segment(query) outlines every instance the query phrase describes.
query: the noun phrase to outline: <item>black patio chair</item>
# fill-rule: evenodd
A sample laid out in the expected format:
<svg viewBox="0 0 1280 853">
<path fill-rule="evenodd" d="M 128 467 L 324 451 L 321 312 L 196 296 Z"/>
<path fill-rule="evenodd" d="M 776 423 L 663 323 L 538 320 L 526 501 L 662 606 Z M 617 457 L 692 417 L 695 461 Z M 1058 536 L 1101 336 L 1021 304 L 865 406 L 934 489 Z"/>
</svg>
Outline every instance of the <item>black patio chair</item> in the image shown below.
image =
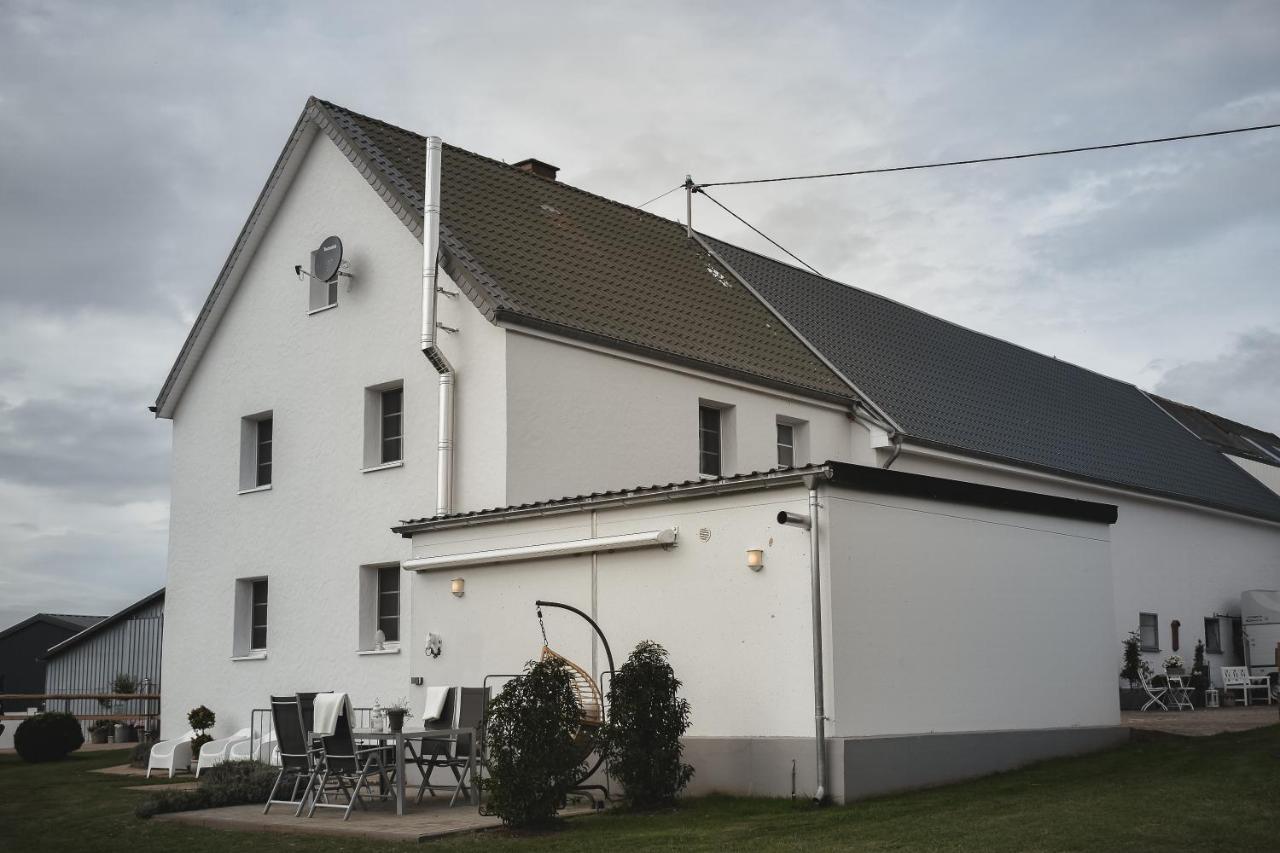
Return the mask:
<svg viewBox="0 0 1280 853">
<path fill-rule="evenodd" d="M 424 793 L 428 792 L 435 798 L 437 790 L 451 790 L 461 778 L 458 769 L 451 764 L 453 742 L 453 738 L 429 738 L 425 737 L 420 740 L 416 750 L 412 742 L 405 744 L 422 777 L 416 799 L 420 804 Z M 458 688 L 448 688 L 438 719 L 426 725 L 442 728 L 453 728 L 456 715 L 455 699 Z M 429 782 L 433 770 L 447 768 L 452 770 L 455 780 L 454 785 L 436 785 Z"/>
<path fill-rule="evenodd" d="M 271 708 L 274 732 L 281 763 L 281 768 L 273 785 L 264 809 L 264 814 L 268 813 L 273 804 L 287 804 L 295 807 L 295 816 L 300 813 L 311 785 L 315 770 L 315 763 L 308 736 L 300 711 L 298 696 L 271 696 Z M 277 794 L 287 777 L 293 777 L 293 786 L 289 799 L 276 799 Z M 305 781 L 306 785 L 299 797 L 299 786 Z"/>
<path fill-rule="evenodd" d="M 357 800 L 366 808 L 361 796 L 361 788 L 366 791 L 369 799 L 386 799 L 387 793 L 374 794 L 368 780 L 374 776 L 385 783 L 388 775 L 383 758 L 387 750 L 380 746 L 361 747 L 356 744 L 352 731 L 352 709 L 348 699 L 339 713 L 333 734 L 322 736 L 320 740 L 322 756 L 315 782 L 308 817 L 313 816 L 317 808 L 336 808 L 344 810 L 343 821 L 347 820 Z M 324 794 L 330 790 L 340 792 L 347 800 L 346 804 L 328 802 Z"/>
</svg>

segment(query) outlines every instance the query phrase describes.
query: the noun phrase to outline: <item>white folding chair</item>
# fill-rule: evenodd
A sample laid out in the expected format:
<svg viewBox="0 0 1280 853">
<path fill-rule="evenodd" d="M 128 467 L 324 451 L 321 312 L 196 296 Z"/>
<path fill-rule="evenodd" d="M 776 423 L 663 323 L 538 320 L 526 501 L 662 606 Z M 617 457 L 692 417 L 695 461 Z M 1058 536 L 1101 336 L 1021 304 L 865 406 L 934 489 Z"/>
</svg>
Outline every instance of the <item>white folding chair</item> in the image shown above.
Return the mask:
<svg viewBox="0 0 1280 853">
<path fill-rule="evenodd" d="M 1145 672 L 1140 672 L 1140 681 L 1145 692 L 1148 697 L 1148 701 L 1142 706 L 1142 711 L 1148 710 L 1151 706 L 1156 705 L 1163 711 L 1169 710 L 1162 699 L 1168 693 L 1169 689 L 1167 686 L 1158 686 L 1153 683 L 1151 675 Z"/>
</svg>

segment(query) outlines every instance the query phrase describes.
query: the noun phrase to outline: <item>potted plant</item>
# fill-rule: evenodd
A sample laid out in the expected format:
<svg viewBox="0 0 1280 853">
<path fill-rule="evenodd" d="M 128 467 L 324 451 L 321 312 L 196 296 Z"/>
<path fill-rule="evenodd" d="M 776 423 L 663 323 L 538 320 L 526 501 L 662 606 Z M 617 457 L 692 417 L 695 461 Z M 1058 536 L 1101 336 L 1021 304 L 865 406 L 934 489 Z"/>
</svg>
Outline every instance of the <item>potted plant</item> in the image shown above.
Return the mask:
<svg viewBox="0 0 1280 853">
<path fill-rule="evenodd" d="M 1190 680 L 1193 690 L 1193 702 L 1198 707 L 1203 707 L 1205 692 L 1210 684 L 1209 668 L 1205 658 L 1205 649 L 1203 640 L 1198 640 L 1195 646 Z"/>
<path fill-rule="evenodd" d="M 137 692 L 137 680 L 125 673 L 118 673 L 112 683 L 111 692 L 117 694 L 132 694 Z M 115 724 L 115 742 L 120 743 L 133 742 L 137 740 L 137 732 L 132 724 L 122 721 Z M 119 700 L 115 703 L 122 707 L 129 700 Z M 105 700 L 109 702 L 114 700 Z"/>
<path fill-rule="evenodd" d="M 391 702 L 383 708 L 387 721 L 389 732 L 402 732 L 404 721 L 409 709 L 406 697 L 401 699 Z"/>
<path fill-rule="evenodd" d="M 104 744 L 108 742 L 108 737 L 113 727 L 112 721 L 99 719 L 93 722 L 89 727 L 89 731 L 91 738 L 91 742 L 95 744 Z"/>
<path fill-rule="evenodd" d="M 1144 693 L 1137 687 L 1143 674 L 1150 676 L 1151 672 L 1150 664 L 1142 657 L 1140 635 L 1138 631 L 1131 631 L 1122 644 L 1123 649 L 1122 666 L 1120 677 L 1128 682 L 1129 688 L 1120 690 L 1120 704 L 1122 710 L 1139 710 L 1144 703 Z"/>
<path fill-rule="evenodd" d="M 1184 661 L 1181 655 L 1175 654 L 1171 654 L 1164 659 L 1163 666 L 1167 675 L 1175 675 L 1180 676 L 1185 674 Z"/>
<path fill-rule="evenodd" d="M 200 751 L 204 744 L 211 742 L 214 738 L 208 732 L 209 728 L 213 727 L 216 721 L 216 714 L 205 706 L 201 705 L 191 710 L 188 715 L 188 721 L 191 728 L 198 733 L 191 739 L 191 758 L 192 762 L 198 762 Z"/>
</svg>

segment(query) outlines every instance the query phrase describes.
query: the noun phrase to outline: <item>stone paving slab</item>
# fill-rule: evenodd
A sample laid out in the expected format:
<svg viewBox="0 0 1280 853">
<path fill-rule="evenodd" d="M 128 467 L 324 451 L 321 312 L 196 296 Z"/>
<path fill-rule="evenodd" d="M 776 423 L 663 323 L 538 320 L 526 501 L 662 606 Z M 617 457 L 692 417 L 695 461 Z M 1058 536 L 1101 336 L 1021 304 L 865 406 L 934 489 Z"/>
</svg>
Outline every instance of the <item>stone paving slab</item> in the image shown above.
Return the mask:
<svg viewBox="0 0 1280 853">
<path fill-rule="evenodd" d="M 295 817 L 287 806 L 273 807 L 270 814 L 264 815 L 262 805 L 249 805 L 156 815 L 155 819 L 219 829 L 376 839 L 386 841 L 422 841 L 454 834 L 483 831 L 501 826 L 500 818 L 482 815 L 470 804 L 448 807 L 446 798 L 411 805 L 407 814 L 397 817 L 392 803 L 371 803 L 366 811 L 357 805 L 349 821 L 343 821 L 341 812 L 334 810 L 318 810 L 313 818 Z M 590 807 L 584 804 L 571 806 L 560 813 L 565 816 L 590 813 Z"/>
<path fill-rule="evenodd" d="M 138 785 L 126 786 L 127 790 L 150 792 L 157 791 L 173 791 L 196 790 L 198 786 L 197 782 L 193 781 L 171 783 Z"/>
<path fill-rule="evenodd" d="M 1280 705 L 1254 705 L 1212 709 L 1198 709 L 1191 711 L 1148 712 L 1134 711 L 1123 711 L 1121 724 L 1139 732 L 1148 731 L 1195 737 L 1250 730 L 1280 723 Z"/>
<path fill-rule="evenodd" d="M 146 768 L 133 767 L 131 764 L 122 764 L 102 768 L 94 769 L 87 772 L 99 773 L 107 775 L 146 778 Z M 166 778 L 167 771 L 155 771 L 152 778 Z"/>
</svg>

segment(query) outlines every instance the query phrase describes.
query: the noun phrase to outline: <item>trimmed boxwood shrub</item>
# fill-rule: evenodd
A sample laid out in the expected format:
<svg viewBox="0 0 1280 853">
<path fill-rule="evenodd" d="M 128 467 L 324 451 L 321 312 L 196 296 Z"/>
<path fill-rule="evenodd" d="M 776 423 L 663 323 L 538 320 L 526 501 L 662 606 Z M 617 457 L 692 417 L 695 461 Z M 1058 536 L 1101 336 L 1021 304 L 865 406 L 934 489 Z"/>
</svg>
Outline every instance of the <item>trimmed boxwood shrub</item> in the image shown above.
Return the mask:
<svg viewBox="0 0 1280 853">
<path fill-rule="evenodd" d="M 71 713 L 49 712 L 35 715 L 23 721 L 14 734 L 14 746 L 18 754 L 27 762 L 43 762 L 63 759 L 85 742 L 79 721 Z"/>
<path fill-rule="evenodd" d="M 581 750 L 574 738 L 581 726 L 581 707 L 573 691 L 571 674 L 562 661 L 553 658 L 526 664 L 526 674 L 508 682 L 490 705 L 486 730 L 489 777 L 482 782 L 490 797 L 489 806 L 507 825 L 518 827 L 532 827 L 550 823 L 583 770 Z"/>
<path fill-rule="evenodd" d="M 668 661 L 666 649 L 651 641 L 641 641 L 615 675 L 610 686 L 610 715 L 604 730 L 604 752 L 609 763 L 609 774 L 623 785 L 626 804 L 639 808 L 651 808 L 671 804 L 693 775 L 693 767 L 682 762 L 682 736 L 689 726 L 690 708 L 689 702 L 677 695 L 681 685 Z"/>
<path fill-rule="evenodd" d="M 198 788 L 194 790 L 161 792 L 142 801 L 135 809 L 136 816 L 147 819 L 157 814 L 247 804 L 265 804 L 279 769 L 251 760 L 225 762 L 204 771 L 198 781 Z"/>
</svg>

